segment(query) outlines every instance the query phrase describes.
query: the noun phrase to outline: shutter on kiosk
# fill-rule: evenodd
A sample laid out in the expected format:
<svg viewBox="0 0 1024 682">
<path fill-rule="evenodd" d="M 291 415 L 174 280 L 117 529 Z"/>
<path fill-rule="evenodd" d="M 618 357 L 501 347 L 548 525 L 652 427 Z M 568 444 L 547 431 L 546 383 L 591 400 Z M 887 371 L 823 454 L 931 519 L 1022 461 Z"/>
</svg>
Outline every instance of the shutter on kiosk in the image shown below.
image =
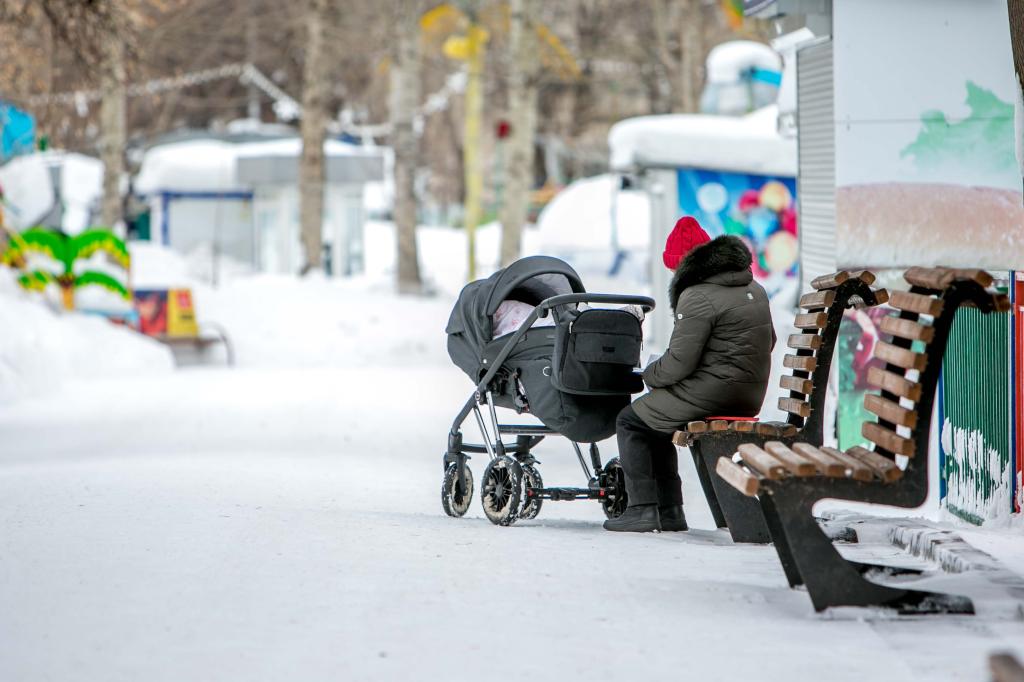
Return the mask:
<svg viewBox="0 0 1024 682">
<path fill-rule="evenodd" d="M 810 291 L 810 281 L 815 277 L 836 271 L 835 198 L 835 127 L 833 81 L 833 53 L 831 40 L 825 40 L 800 49 L 797 54 L 797 114 L 799 169 L 798 183 L 800 256 L 801 260 L 801 292 Z"/>
</svg>

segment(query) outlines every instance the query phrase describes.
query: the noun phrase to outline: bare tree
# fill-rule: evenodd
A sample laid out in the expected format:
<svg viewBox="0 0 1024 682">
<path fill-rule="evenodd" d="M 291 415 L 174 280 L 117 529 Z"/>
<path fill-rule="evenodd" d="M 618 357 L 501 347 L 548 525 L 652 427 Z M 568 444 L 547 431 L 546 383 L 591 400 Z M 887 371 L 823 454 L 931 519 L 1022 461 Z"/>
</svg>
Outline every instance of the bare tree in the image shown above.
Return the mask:
<svg viewBox="0 0 1024 682">
<path fill-rule="evenodd" d="M 302 269 L 303 274 L 322 267 L 322 231 L 325 175 L 324 146 L 326 135 L 327 113 L 326 109 L 330 75 L 325 30 L 331 15 L 330 0 L 309 0 L 306 13 L 306 50 L 304 70 L 302 103 L 303 111 L 301 123 L 302 153 L 300 161 L 299 178 L 301 239 L 305 254 L 305 264 Z"/>
<path fill-rule="evenodd" d="M 1012 52 L 1014 61 L 1014 67 L 1020 87 L 1024 90 L 1024 0 L 1008 0 L 1008 12 Z"/>
<path fill-rule="evenodd" d="M 704 77 L 703 71 L 707 52 L 705 45 L 705 35 L 707 28 L 702 0 L 684 0 L 679 7 L 679 38 L 678 87 L 675 100 L 683 112 L 691 113 L 698 112 Z"/>
<path fill-rule="evenodd" d="M 127 101 L 126 86 L 125 48 L 120 35 L 111 35 L 103 45 L 103 56 L 99 66 L 102 96 L 100 117 L 101 127 L 100 153 L 104 168 L 101 219 L 104 226 L 112 228 L 123 218 L 123 207 L 120 188 L 125 169 L 125 150 L 127 137 L 126 118 Z"/>
<path fill-rule="evenodd" d="M 397 260 L 397 288 L 400 293 L 419 293 L 422 287 L 416 239 L 416 200 L 414 190 L 414 175 L 418 160 L 418 145 L 415 127 L 415 118 L 419 95 L 421 57 L 419 47 L 418 22 L 419 15 L 417 3 L 397 2 L 394 25 L 395 33 L 390 72 L 389 114 L 391 127 L 391 141 L 394 152 L 394 218 L 396 230 Z"/>
<path fill-rule="evenodd" d="M 536 0 L 512 0 L 510 4 L 510 21 L 508 86 L 509 120 L 511 127 L 511 136 L 508 142 L 508 156 L 505 194 L 500 216 L 502 227 L 500 259 L 504 266 L 519 258 L 521 247 L 521 234 L 527 215 L 533 166 L 534 138 L 536 127 L 538 88 L 537 80 L 538 46 L 531 18 L 535 16 L 538 8 Z"/>
</svg>

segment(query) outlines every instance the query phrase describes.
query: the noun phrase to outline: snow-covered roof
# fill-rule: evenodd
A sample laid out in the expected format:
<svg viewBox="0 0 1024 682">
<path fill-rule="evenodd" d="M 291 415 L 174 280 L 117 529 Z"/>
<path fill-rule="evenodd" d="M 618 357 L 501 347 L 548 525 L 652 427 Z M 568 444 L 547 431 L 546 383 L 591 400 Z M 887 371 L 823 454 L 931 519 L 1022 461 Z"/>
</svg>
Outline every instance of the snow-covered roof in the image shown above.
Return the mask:
<svg viewBox="0 0 1024 682">
<path fill-rule="evenodd" d="M 627 172 L 646 167 L 666 166 L 699 168 L 770 175 L 795 176 L 797 172 L 797 149 L 795 140 L 782 137 L 777 130 L 778 106 L 772 105 L 742 117 L 689 114 L 646 116 L 627 119 L 616 124 L 610 129 L 608 141 L 611 152 L 611 166 L 613 170 Z"/>
<path fill-rule="evenodd" d="M 218 192 L 245 190 L 236 179 L 235 167 L 238 145 L 218 140 L 192 140 L 158 145 L 146 151 L 134 186 L 135 190 L 143 194 L 148 194 L 166 191 L 195 191 Z"/>
<path fill-rule="evenodd" d="M 248 166 L 257 161 L 263 166 L 281 164 L 291 167 L 296 164 L 302 148 L 301 138 L 288 138 L 235 143 L 214 139 L 196 139 L 159 145 L 146 150 L 134 188 L 143 195 L 166 191 L 199 191 L 212 192 L 243 191 L 251 188 L 254 178 L 240 171 L 240 163 Z M 330 181 L 334 165 L 330 160 L 351 158 L 361 161 L 371 161 L 372 170 L 381 166 L 379 149 L 365 148 L 335 140 L 326 140 L 324 148 L 328 161 L 328 176 Z M 375 179 L 381 174 L 377 171 L 369 174 Z M 295 174 L 289 170 L 284 174 L 290 177 Z M 367 163 L 357 163 L 361 169 Z"/>
<path fill-rule="evenodd" d="M 248 142 L 235 145 L 237 149 L 237 156 L 249 158 L 263 156 L 286 157 L 298 157 L 301 153 L 302 145 L 301 138 L 296 137 L 259 141 Z M 380 156 L 380 148 L 363 147 L 333 139 L 327 139 L 324 145 L 324 151 L 327 156 Z"/>
<path fill-rule="evenodd" d="M 746 40 L 738 40 L 721 43 L 710 50 L 706 62 L 708 83 L 732 83 L 738 81 L 742 73 L 752 68 L 756 68 L 774 71 L 781 71 L 782 59 L 772 48 L 765 44 Z"/>
</svg>

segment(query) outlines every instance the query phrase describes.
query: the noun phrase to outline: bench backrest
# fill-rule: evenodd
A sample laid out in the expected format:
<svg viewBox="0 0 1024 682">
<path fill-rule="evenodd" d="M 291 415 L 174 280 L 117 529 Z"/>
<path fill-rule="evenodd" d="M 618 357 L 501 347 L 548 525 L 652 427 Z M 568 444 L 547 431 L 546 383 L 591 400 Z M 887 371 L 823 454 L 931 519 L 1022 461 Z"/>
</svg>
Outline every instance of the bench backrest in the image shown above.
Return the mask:
<svg viewBox="0 0 1024 682">
<path fill-rule="evenodd" d="M 868 383 L 882 391 L 865 396 L 864 405 L 878 420 L 862 424 L 862 435 L 874 444 L 873 451 L 886 456 L 902 455 L 911 458 L 917 455 L 926 456 L 929 445 L 931 417 L 943 358 L 956 311 L 961 305 L 976 306 L 983 312 L 1005 312 L 1011 307 L 1007 295 L 987 290 L 994 281 L 984 270 L 963 270 L 947 268 L 910 268 L 903 277 L 911 286 L 910 290 L 893 292 L 888 303 L 899 312 L 882 320 L 880 329 L 890 340 L 876 343 L 874 355 L 886 362 L 884 368 L 871 367 L 868 373 Z M 907 466 L 907 475 L 916 470 L 916 478 L 927 487 L 927 466 Z"/>
<path fill-rule="evenodd" d="M 811 286 L 816 290 L 801 297 L 799 305 L 803 312 L 796 316 L 795 325 L 801 332 L 788 337 L 787 345 L 795 352 L 784 357 L 784 366 L 793 372 L 780 378 L 780 386 L 789 394 L 778 399 L 778 407 L 788 413 L 788 423 L 800 428 L 804 439 L 819 445 L 822 439 L 824 408 L 828 379 L 843 313 L 847 308 L 875 306 L 886 302 L 889 294 L 883 289 L 871 289 L 876 277 L 869 271 L 841 271 L 813 279 Z"/>
</svg>

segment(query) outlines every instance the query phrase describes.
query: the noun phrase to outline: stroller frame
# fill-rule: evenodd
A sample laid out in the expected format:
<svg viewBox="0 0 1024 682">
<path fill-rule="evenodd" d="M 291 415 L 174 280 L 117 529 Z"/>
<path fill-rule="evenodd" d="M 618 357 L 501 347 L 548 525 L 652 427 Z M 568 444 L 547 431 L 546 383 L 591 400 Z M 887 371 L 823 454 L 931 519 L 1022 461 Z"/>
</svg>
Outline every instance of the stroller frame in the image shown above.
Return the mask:
<svg viewBox="0 0 1024 682">
<path fill-rule="evenodd" d="M 536 468 L 538 462 L 532 455 L 532 449 L 547 437 L 563 434 L 544 425 L 501 424 L 490 386 L 514 348 L 538 319 L 546 318 L 556 307 L 576 304 L 637 305 L 647 314 L 655 308 L 655 300 L 646 296 L 591 293 L 574 293 L 553 296 L 541 301 L 508 339 L 455 418 L 450 429 L 443 464 L 446 474 L 442 492 L 443 509 L 451 516 L 462 516 L 468 508 L 473 488 L 472 475 L 467 464 L 470 454 L 487 454 L 489 458 L 488 471 L 497 463 L 507 468 L 514 501 L 502 514 L 491 514 L 485 500 L 484 509 L 489 519 L 497 525 L 510 525 L 520 518 L 534 518 L 539 511 L 542 500 L 569 501 L 580 499 L 600 500 L 607 516 L 614 518 L 624 511 L 626 498 L 624 480 L 617 458 L 602 463 L 597 443 L 589 443 L 590 469 L 578 442 L 570 441 L 587 482 L 587 487 L 544 487 Z M 481 444 L 464 442 L 461 428 L 471 412 L 485 441 Z M 481 409 L 482 404 L 488 407 L 490 429 Z M 504 435 L 516 436 L 514 443 L 502 441 Z M 482 498 L 489 492 L 485 485 Z"/>
</svg>

